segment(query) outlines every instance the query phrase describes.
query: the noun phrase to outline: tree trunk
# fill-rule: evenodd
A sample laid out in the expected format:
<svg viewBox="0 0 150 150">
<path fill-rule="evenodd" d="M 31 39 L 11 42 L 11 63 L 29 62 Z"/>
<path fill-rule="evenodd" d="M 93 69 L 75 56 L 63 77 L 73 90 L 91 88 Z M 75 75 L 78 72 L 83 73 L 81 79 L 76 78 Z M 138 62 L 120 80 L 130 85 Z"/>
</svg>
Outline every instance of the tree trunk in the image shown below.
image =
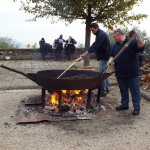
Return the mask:
<svg viewBox="0 0 150 150">
<path fill-rule="evenodd" d="M 87 12 L 88 10 L 88 15 L 86 20 L 86 24 L 85 37 L 85 50 L 87 50 L 90 46 L 91 33 L 90 28 L 90 24 L 92 23 L 91 12 L 91 5 L 88 5 L 88 9 Z M 90 63 L 88 55 L 86 58 L 85 56 L 84 62 L 84 66 L 88 66 Z"/>
<path fill-rule="evenodd" d="M 85 50 L 86 50 L 90 47 L 90 43 L 91 33 L 89 29 L 89 27 L 91 23 L 90 22 L 86 22 L 86 27 L 85 40 Z M 85 56 L 84 62 L 84 66 L 88 66 L 90 63 L 88 55 L 86 58 Z"/>
</svg>

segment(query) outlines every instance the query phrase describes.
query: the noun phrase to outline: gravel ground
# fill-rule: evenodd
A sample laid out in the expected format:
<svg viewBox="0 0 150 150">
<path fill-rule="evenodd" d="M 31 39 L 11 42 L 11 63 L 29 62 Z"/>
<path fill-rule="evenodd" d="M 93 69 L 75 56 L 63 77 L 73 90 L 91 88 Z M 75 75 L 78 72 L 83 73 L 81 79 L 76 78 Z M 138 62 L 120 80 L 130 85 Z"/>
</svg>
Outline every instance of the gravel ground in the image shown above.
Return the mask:
<svg viewBox="0 0 150 150">
<path fill-rule="evenodd" d="M 142 104 L 141 115 L 134 117 L 131 115 L 132 109 L 132 103 L 129 110 L 117 113 L 117 115 L 109 115 L 101 116 L 97 115 L 91 120 L 66 121 L 60 122 L 47 122 L 35 124 L 16 125 L 16 116 L 19 104 L 22 99 L 29 95 L 34 94 L 32 93 L 39 95 L 40 91 L 38 90 L 19 90 L 14 91 L 0 91 L 0 96 L 0 150 L 62 150 L 124 150 L 150 150 L 150 116 L 149 114 L 150 102 L 142 99 Z M 105 102 L 113 109 L 115 113 L 115 108 L 119 103 L 119 92 L 117 86 L 112 86 L 109 95 L 101 100 Z"/>
</svg>

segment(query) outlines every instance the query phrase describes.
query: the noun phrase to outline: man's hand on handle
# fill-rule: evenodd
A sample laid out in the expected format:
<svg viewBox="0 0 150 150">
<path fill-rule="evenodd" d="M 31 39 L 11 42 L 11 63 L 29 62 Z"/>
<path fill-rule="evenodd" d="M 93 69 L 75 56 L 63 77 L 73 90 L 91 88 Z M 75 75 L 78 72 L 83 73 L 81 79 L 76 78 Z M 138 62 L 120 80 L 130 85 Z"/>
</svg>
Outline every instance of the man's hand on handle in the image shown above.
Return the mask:
<svg viewBox="0 0 150 150">
<path fill-rule="evenodd" d="M 78 62 L 82 60 L 83 58 L 84 60 L 84 56 L 82 54 L 79 58 L 75 59 L 75 62 Z"/>
<path fill-rule="evenodd" d="M 129 32 L 129 37 L 132 38 L 136 38 L 138 42 L 137 43 L 138 47 L 141 48 L 144 46 L 143 38 L 141 32 L 137 30 L 133 30 Z"/>
<path fill-rule="evenodd" d="M 80 57 L 76 59 L 75 58 L 75 62 L 78 62 L 82 60 L 83 59 L 85 59 L 83 58 L 89 54 L 89 53 L 90 52 L 86 51 L 81 55 L 80 56 Z"/>
<path fill-rule="evenodd" d="M 138 30 L 136 33 L 136 37 L 138 41 L 138 43 L 137 43 L 139 48 L 142 48 L 144 45 L 143 38 L 140 32 Z"/>
</svg>

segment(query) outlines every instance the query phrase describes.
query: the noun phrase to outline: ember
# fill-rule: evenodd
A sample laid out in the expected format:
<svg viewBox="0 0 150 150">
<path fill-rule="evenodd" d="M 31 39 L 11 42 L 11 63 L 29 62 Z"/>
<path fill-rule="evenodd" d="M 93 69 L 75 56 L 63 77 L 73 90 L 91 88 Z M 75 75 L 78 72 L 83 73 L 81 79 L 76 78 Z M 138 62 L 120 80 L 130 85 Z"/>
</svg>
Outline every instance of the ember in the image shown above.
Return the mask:
<svg viewBox="0 0 150 150">
<path fill-rule="evenodd" d="M 87 100 L 87 96 L 88 90 L 86 89 L 84 90 L 61 90 L 62 94 L 62 107 L 64 111 L 71 111 L 75 112 L 77 110 L 84 110 L 86 107 Z M 52 111 L 59 111 L 59 96 L 57 92 L 49 92 L 51 93 L 47 95 L 45 101 L 46 102 L 45 105 L 44 109 L 46 109 Z"/>
</svg>

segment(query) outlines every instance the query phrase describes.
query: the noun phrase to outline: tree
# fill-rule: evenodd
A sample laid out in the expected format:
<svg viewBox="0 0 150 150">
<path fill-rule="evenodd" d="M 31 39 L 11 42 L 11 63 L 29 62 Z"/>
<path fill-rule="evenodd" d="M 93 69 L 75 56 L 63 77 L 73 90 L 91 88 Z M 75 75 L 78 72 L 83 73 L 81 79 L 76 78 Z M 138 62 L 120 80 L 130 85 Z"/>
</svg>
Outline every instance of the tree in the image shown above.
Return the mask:
<svg viewBox="0 0 150 150">
<path fill-rule="evenodd" d="M 21 44 L 10 38 L 6 37 L 0 37 L 0 49 L 16 49 L 21 47 Z"/>
<path fill-rule="evenodd" d="M 33 48 L 37 48 L 37 44 L 35 43 L 32 45 L 30 46 Z"/>
<path fill-rule="evenodd" d="M 149 38 L 146 32 L 147 31 L 142 31 L 142 36 L 144 40 L 145 44 L 145 48 L 144 53 L 145 57 L 149 58 L 150 60 L 150 36 Z"/>
<path fill-rule="evenodd" d="M 31 45 L 29 44 L 27 44 L 26 47 L 27 48 L 29 49 Z"/>
<path fill-rule="evenodd" d="M 91 32 L 89 31 L 89 27 L 92 22 L 95 22 L 103 24 L 104 26 L 108 28 L 112 28 L 113 26 L 118 24 L 123 25 L 126 23 L 131 24 L 133 20 L 139 21 L 144 18 L 148 16 L 144 14 L 137 14 L 129 13 L 133 8 L 133 7 L 138 5 L 144 0 L 24 0 L 24 2 L 22 2 L 22 7 L 26 13 L 27 12 L 34 14 L 36 16 L 32 19 L 34 20 L 45 17 L 48 18 L 51 16 L 56 16 L 60 19 L 64 20 L 71 23 L 72 22 L 77 19 L 80 19 L 84 21 L 86 25 L 85 38 L 85 49 L 86 49 L 90 46 L 90 42 Z M 16 1 L 18 0 L 13 0 Z"/>
</svg>

